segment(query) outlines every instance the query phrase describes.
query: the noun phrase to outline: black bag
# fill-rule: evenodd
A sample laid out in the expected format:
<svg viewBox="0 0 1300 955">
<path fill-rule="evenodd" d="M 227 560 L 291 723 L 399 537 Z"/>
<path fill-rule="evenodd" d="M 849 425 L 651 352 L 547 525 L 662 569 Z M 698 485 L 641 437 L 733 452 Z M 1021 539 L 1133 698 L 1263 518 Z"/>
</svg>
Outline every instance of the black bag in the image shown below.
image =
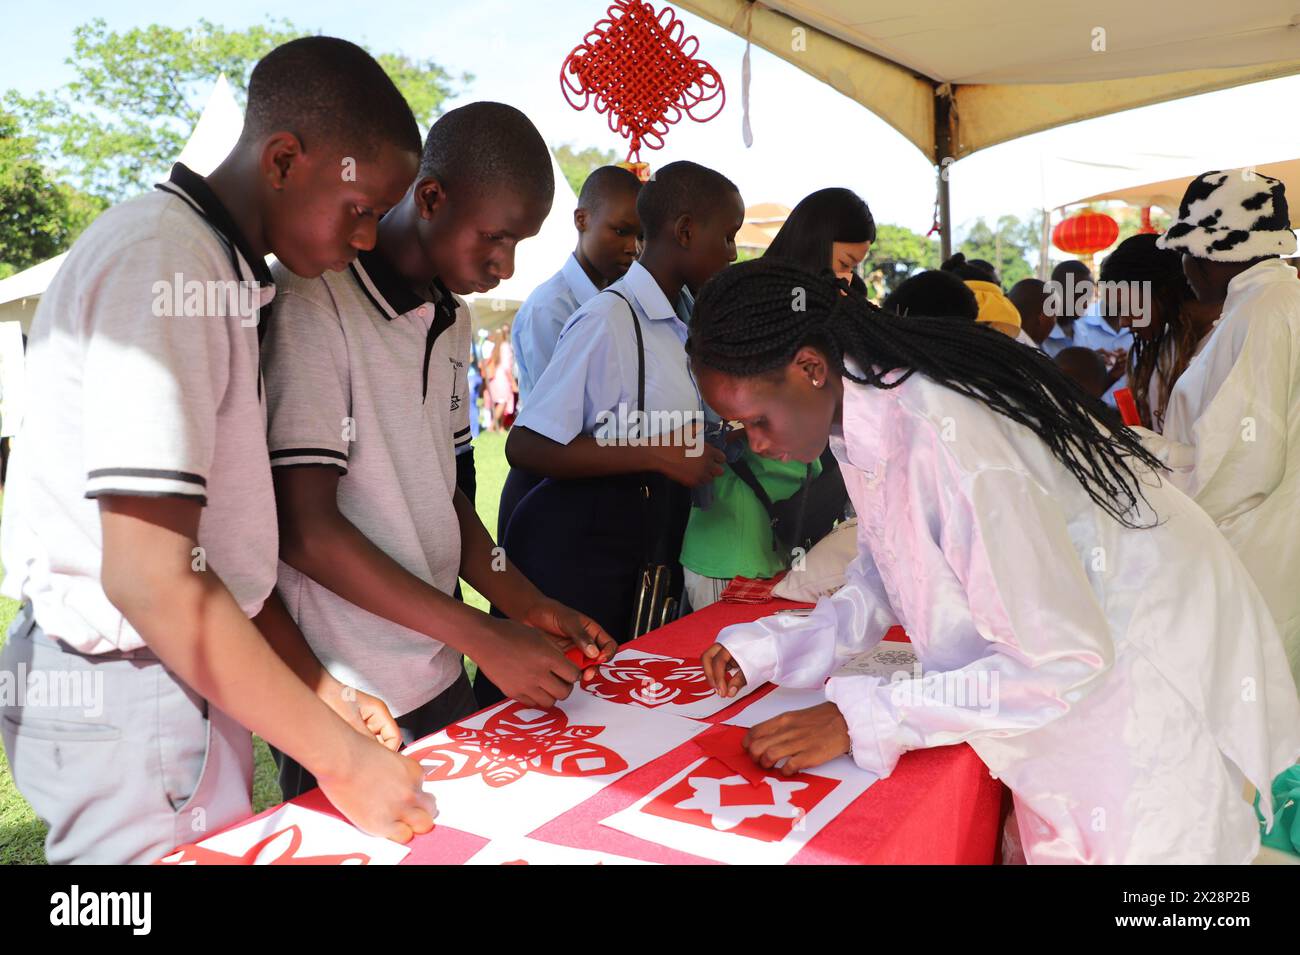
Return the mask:
<svg viewBox="0 0 1300 955">
<path fill-rule="evenodd" d="M 729 465 L 736 474 L 753 492 L 768 514 L 772 532 L 772 544 L 774 552 L 782 554 L 786 567 L 791 566 L 797 548 L 805 554 L 832 530 L 837 522 L 844 517 L 848 496 L 837 460 L 828 448 L 821 457 L 822 471 L 814 480 L 813 465 L 809 464 L 799 490 L 790 497 L 779 502 L 773 502 L 746 461 L 742 457 Z"/>
</svg>

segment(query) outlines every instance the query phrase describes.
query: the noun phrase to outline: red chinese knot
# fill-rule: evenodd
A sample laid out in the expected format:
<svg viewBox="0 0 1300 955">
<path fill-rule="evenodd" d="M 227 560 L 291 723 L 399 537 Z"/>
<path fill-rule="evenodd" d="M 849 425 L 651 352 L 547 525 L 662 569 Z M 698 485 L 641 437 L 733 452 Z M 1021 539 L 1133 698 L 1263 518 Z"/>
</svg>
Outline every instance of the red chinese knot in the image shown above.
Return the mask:
<svg viewBox="0 0 1300 955">
<path fill-rule="evenodd" d="M 570 105 L 579 111 L 594 103 L 597 113 L 607 113 L 610 130 L 629 140 L 628 163 L 638 162 L 640 148 L 660 149 L 667 130 L 685 115 L 697 122 L 706 122 L 719 114 L 725 104 L 725 92 L 720 76 L 710 64 L 696 57 L 700 43 L 695 35 L 685 36 L 685 27 L 672 8 L 664 5 L 657 15 L 653 6 L 640 0 L 616 0 L 566 59 L 561 67 L 561 88 Z M 707 105 L 716 99 L 716 107 L 706 115 Z"/>
</svg>

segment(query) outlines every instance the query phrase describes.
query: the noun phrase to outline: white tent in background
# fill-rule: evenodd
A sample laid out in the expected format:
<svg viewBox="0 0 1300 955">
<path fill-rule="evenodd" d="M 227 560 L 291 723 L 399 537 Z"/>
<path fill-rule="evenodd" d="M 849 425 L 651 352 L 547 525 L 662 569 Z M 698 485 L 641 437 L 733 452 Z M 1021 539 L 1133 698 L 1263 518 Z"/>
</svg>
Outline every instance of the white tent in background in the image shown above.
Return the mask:
<svg viewBox="0 0 1300 955">
<path fill-rule="evenodd" d="M 537 235 L 520 243 L 516 250 L 514 275 L 488 293 L 465 296 L 475 313 L 478 326 L 491 325 L 495 314 L 504 322 L 535 288 L 559 270 L 576 245 L 576 232 L 573 222 L 573 213 L 577 205 L 577 198 L 562 171 L 552 148 L 551 160 L 555 184 L 555 192 L 551 210 Z"/>
<path fill-rule="evenodd" d="M 223 73 L 217 80 L 190 138 L 177 158 L 199 174 L 206 175 L 216 168 L 237 142 L 243 123 L 243 114 Z M 52 281 L 66 256 L 66 252 L 0 281 L 0 321 L 19 321 L 24 333 L 28 332 L 38 300 Z"/>
</svg>

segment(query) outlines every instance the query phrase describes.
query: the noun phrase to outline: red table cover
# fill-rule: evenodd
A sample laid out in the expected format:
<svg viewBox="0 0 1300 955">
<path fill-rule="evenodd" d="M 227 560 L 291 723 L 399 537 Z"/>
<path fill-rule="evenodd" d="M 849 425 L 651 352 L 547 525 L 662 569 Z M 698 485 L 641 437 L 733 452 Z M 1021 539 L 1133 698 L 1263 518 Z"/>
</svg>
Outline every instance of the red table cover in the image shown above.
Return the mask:
<svg viewBox="0 0 1300 955">
<path fill-rule="evenodd" d="M 791 864 L 991 864 L 995 859 L 1000 824 L 1003 790 L 968 744 L 905 753 L 891 776 L 874 784 L 806 844 Z M 601 821 L 632 803 L 699 757 L 700 749 L 691 741 L 627 775 L 530 834 L 532 838 L 577 848 L 598 850 L 654 862 L 686 864 L 717 864 L 710 860 L 669 849 L 600 825 Z M 645 652 L 695 658 L 712 643 L 721 627 L 760 618 L 781 609 L 805 606 L 776 598 L 763 604 L 714 604 L 626 645 Z M 437 824 L 432 832 L 413 838 L 403 865 L 463 863 L 488 843 L 488 839 Z M 292 801 L 300 806 L 343 818 L 317 788 Z M 704 721 L 717 724 L 771 690 L 760 689 Z M 902 630 L 894 627 L 885 639 L 907 641 Z"/>
</svg>

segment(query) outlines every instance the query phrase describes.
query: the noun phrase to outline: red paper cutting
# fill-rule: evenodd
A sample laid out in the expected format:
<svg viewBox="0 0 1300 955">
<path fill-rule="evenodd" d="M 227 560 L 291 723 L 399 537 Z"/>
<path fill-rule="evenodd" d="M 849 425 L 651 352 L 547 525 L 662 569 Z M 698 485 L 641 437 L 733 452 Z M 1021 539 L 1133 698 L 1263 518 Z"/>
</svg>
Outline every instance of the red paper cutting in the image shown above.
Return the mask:
<svg viewBox="0 0 1300 955">
<path fill-rule="evenodd" d="M 296 824 L 285 829 L 277 831 L 265 837 L 240 856 L 218 851 L 196 844 L 181 846 L 154 864 L 161 865 L 254 865 L 258 864 L 281 865 L 320 865 L 369 864 L 370 856 L 363 853 L 331 854 L 304 856 L 297 855 L 302 843 L 302 832 Z M 277 853 L 262 861 L 261 855 L 269 849 Z"/>
<path fill-rule="evenodd" d="M 516 702 L 491 715 L 480 730 L 452 724 L 447 730 L 449 740 L 431 744 L 408 753 L 425 767 L 425 779 L 431 781 L 456 779 L 480 775 L 488 786 L 498 788 L 514 782 L 531 772 L 552 776 L 576 777 L 614 774 L 627 769 L 627 762 L 614 750 L 590 741 L 604 730 L 605 726 L 569 726 L 567 714 L 558 709 L 540 711 Z"/>
<path fill-rule="evenodd" d="M 747 732 L 745 727 L 720 725 L 694 738 L 694 742 L 705 754 L 722 763 L 734 772 L 740 774 L 753 786 L 760 786 L 768 776 L 768 772 L 757 763 L 743 746 L 743 740 Z"/>
<path fill-rule="evenodd" d="M 670 6 L 663 6 L 657 15 L 653 6 L 640 0 L 615 0 L 602 20 L 598 21 L 566 58 L 561 68 L 561 91 L 574 109 L 581 110 L 594 102 L 597 113 L 608 113 L 609 129 L 630 141 L 627 162 L 636 163 L 641 148 L 660 149 L 667 130 L 685 115 L 697 122 L 705 122 L 717 116 L 725 105 L 725 92 L 720 76 L 710 64 L 695 57 L 700 45 L 696 36 L 685 36 L 685 26 Z M 717 98 L 717 108 L 706 115 L 697 115 L 697 110 Z"/>
<path fill-rule="evenodd" d="M 743 781 L 731 767 L 717 759 L 709 758 L 680 781 L 647 803 L 640 811 L 659 817 L 766 842 L 779 842 L 802 824 L 801 820 L 841 783 L 837 780 L 802 772 L 788 779 L 767 775 L 759 787 Z"/>
<path fill-rule="evenodd" d="M 583 686 L 599 698 L 618 703 L 633 704 L 652 709 L 669 704 L 686 704 L 709 698 L 715 694 L 709 685 L 699 660 L 689 661 L 679 658 L 629 657 L 598 666 L 596 675 Z"/>
</svg>

